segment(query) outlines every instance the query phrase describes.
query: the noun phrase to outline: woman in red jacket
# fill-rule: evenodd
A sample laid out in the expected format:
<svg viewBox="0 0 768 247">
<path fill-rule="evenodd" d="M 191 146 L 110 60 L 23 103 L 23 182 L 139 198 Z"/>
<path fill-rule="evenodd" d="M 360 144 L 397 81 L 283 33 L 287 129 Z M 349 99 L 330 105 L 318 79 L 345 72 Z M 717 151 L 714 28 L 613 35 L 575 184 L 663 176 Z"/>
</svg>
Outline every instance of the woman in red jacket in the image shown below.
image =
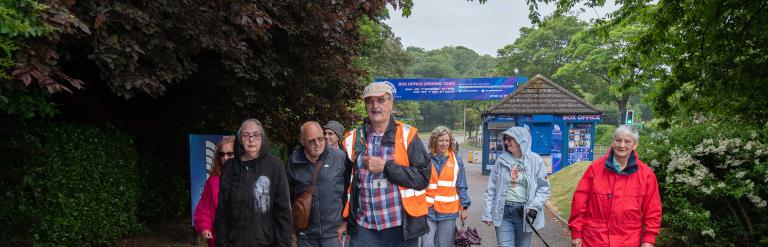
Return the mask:
<svg viewBox="0 0 768 247">
<path fill-rule="evenodd" d="M 234 144 L 235 140 L 234 136 L 226 136 L 217 144 L 216 151 L 216 159 L 214 159 L 212 168 L 204 185 L 203 193 L 197 205 L 194 215 L 194 223 L 196 232 L 202 236 L 208 243 L 210 247 L 214 247 L 213 225 L 218 201 L 219 183 L 219 177 L 226 161 L 234 156 Z"/>
<path fill-rule="evenodd" d="M 652 247 L 659 232 L 662 213 L 661 205 L 656 177 L 652 170 L 639 159 L 635 150 L 638 144 L 639 136 L 637 130 L 629 126 L 623 125 L 615 130 L 611 147 L 606 155 L 592 163 L 582 177 L 574 194 L 569 222 L 569 227 L 572 233 L 572 247 L 608 246 L 612 247 L 627 246 L 635 247 L 639 246 L 646 247 Z"/>
</svg>

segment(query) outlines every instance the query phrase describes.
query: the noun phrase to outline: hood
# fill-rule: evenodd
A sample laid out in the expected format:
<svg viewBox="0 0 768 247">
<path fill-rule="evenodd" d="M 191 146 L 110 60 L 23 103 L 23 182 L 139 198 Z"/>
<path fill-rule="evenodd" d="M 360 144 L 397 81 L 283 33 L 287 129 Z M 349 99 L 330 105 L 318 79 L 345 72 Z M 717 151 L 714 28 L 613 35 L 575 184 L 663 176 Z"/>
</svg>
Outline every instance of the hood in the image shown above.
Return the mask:
<svg viewBox="0 0 768 247">
<path fill-rule="evenodd" d="M 242 137 L 236 131 L 235 135 L 236 139 L 235 141 L 236 147 L 234 151 L 234 158 L 230 160 L 235 160 L 235 165 L 236 163 L 238 168 L 240 164 L 243 163 L 240 158 L 245 151 L 242 145 Z M 262 141 L 260 149 L 258 158 L 253 161 L 257 161 L 262 159 L 269 154 L 269 140 L 266 129 L 264 129 L 264 125 L 262 123 L 262 131 L 263 129 L 262 137 Z"/>
<path fill-rule="evenodd" d="M 515 139 L 520 146 L 522 154 L 526 154 L 531 152 L 531 136 L 528 130 L 522 127 L 512 127 L 503 132 L 503 134 L 511 137 Z M 504 151 L 506 151 L 508 146 L 504 142 Z"/>
</svg>

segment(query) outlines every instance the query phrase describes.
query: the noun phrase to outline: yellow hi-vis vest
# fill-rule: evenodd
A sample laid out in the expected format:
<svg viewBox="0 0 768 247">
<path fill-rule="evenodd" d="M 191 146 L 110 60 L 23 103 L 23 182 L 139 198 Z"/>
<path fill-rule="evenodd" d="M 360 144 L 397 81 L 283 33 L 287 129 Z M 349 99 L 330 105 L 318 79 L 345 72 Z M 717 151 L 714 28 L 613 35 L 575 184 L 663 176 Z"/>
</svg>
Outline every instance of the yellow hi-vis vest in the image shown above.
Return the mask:
<svg viewBox="0 0 768 247">
<path fill-rule="evenodd" d="M 399 121 L 395 121 L 396 127 L 394 161 L 399 165 L 409 167 L 408 151 L 408 146 L 419 131 L 417 129 Z M 398 188 L 403 206 L 407 214 L 413 217 L 425 216 L 428 212 L 428 206 L 426 200 L 426 190 L 417 190 L 399 186 Z M 354 169 L 357 163 L 355 148 L 364 148 L 360 152 L 364 152 L 365 140 L 357 140 L 362 138 L 362 128 L 358 128 L 347 133 L 343 141 L 343 145 L 348 157 L 353 163 L 352 174 L 354 174 Z M 350 176 L 350 184 L 347 190 L 347 200 L 343 212 L 343 217 L 346 218 L 349 216 L 351 196 L 351 188 L 355 185 L 354 176 Z"/>
<path fill-rule="evenodd" d="M 460 209 L 460 202 L 456 186 L 460 170 L 454 151 L 448 150 L 448 157 L 439 175 L 434 164 L 432 165 L 430 182 L 426 190 L 427 196 L 426 200 L 430 206 L 433 206 L 436 212 L 447 214 L 452 213 L 457 213 Z"/>
</svg>

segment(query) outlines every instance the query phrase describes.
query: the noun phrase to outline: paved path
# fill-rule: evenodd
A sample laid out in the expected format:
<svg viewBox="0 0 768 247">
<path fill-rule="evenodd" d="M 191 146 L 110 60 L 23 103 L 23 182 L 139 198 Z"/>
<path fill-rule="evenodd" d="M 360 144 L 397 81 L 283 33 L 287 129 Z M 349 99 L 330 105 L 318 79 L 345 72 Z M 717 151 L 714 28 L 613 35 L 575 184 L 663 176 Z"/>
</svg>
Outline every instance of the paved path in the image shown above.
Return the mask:
<svg viewBox="0 0 768 247">
<path fill-rule="evenodd" d="M 483 212 L 484 194 L 488 179 L 487 175 L 482 177 L 481 164 L 465 163 L 465 171 L 467 174 L 467 180 L 470 197 L 472 201 L 470 208 L 469 226 L 478 228 L 478 232 L 482 239 L 482 246 L 496 246 L 496 239 L 494 227 L 487 226 L 480 221 Z M 540 229 L 539 232 L 547 243 L 552 247 L 570 247 L 569 233 L 567 231 L 567 227 L 555 218 L 553 214 L 547 210 L 547 220 L 544 228 Z M 541 247 L 545 246 L 537 236 L 533 234 L 531 247 Z"/>
<path fill-rule="evenodd" d="M 494 227 L 487 226 L 481 222 L 484 200 L 484 195 L 488 180 L 488 176 L 482 176 L 482 164 L 474 163 L 468 163 L 466 160 L 468 148 L 461 146 L 460 151 L 461 155 L 464 159 L 465 169 L 470 196 L 472 203 L 469 209 L 469 217 L 467 223 L 469 227 L 477 228 L 478 233 L 482 239 L 482 246 L 497 246 L 495 231 Z M 567 228 L 567 222 L 564 223 L 558 220 L 551 211 L 547 210 L 545 227 L 539 230 L 539 232 L 547 243 L 552 247 L 570 247 L 570 234 Z M 533 234 L 531 247 L 543 247 L 545 246 L 538 236 Z M 427 147 L 429 140 L 429 136 L 421 136 L 422 140 Z M 455 137 L 459 143 L 462 143 L 463 138 L 460 134 Z"/>
</svg>

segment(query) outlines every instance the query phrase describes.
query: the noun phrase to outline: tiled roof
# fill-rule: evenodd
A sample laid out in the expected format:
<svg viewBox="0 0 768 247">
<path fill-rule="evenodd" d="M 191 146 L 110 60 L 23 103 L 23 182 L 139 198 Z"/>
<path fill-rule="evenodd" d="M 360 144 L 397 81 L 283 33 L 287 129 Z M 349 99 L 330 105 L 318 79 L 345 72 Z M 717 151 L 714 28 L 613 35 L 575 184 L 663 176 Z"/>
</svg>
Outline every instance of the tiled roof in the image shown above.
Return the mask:
<svg viewBox="0 0 768 247">
<path fill-rule="evenodd" d="M 525 84 L 512 93 L 506 96 L 497 104 L 491 106 L 483 111 L 483 115 L 522 115 L 545 114 L 561 115 L 566 114 L 603 114 L 600 110 L 588 103 L 583 99 L 577 96 L 561 86 L 541 75 L 536 75 Z"/>
</svg>

